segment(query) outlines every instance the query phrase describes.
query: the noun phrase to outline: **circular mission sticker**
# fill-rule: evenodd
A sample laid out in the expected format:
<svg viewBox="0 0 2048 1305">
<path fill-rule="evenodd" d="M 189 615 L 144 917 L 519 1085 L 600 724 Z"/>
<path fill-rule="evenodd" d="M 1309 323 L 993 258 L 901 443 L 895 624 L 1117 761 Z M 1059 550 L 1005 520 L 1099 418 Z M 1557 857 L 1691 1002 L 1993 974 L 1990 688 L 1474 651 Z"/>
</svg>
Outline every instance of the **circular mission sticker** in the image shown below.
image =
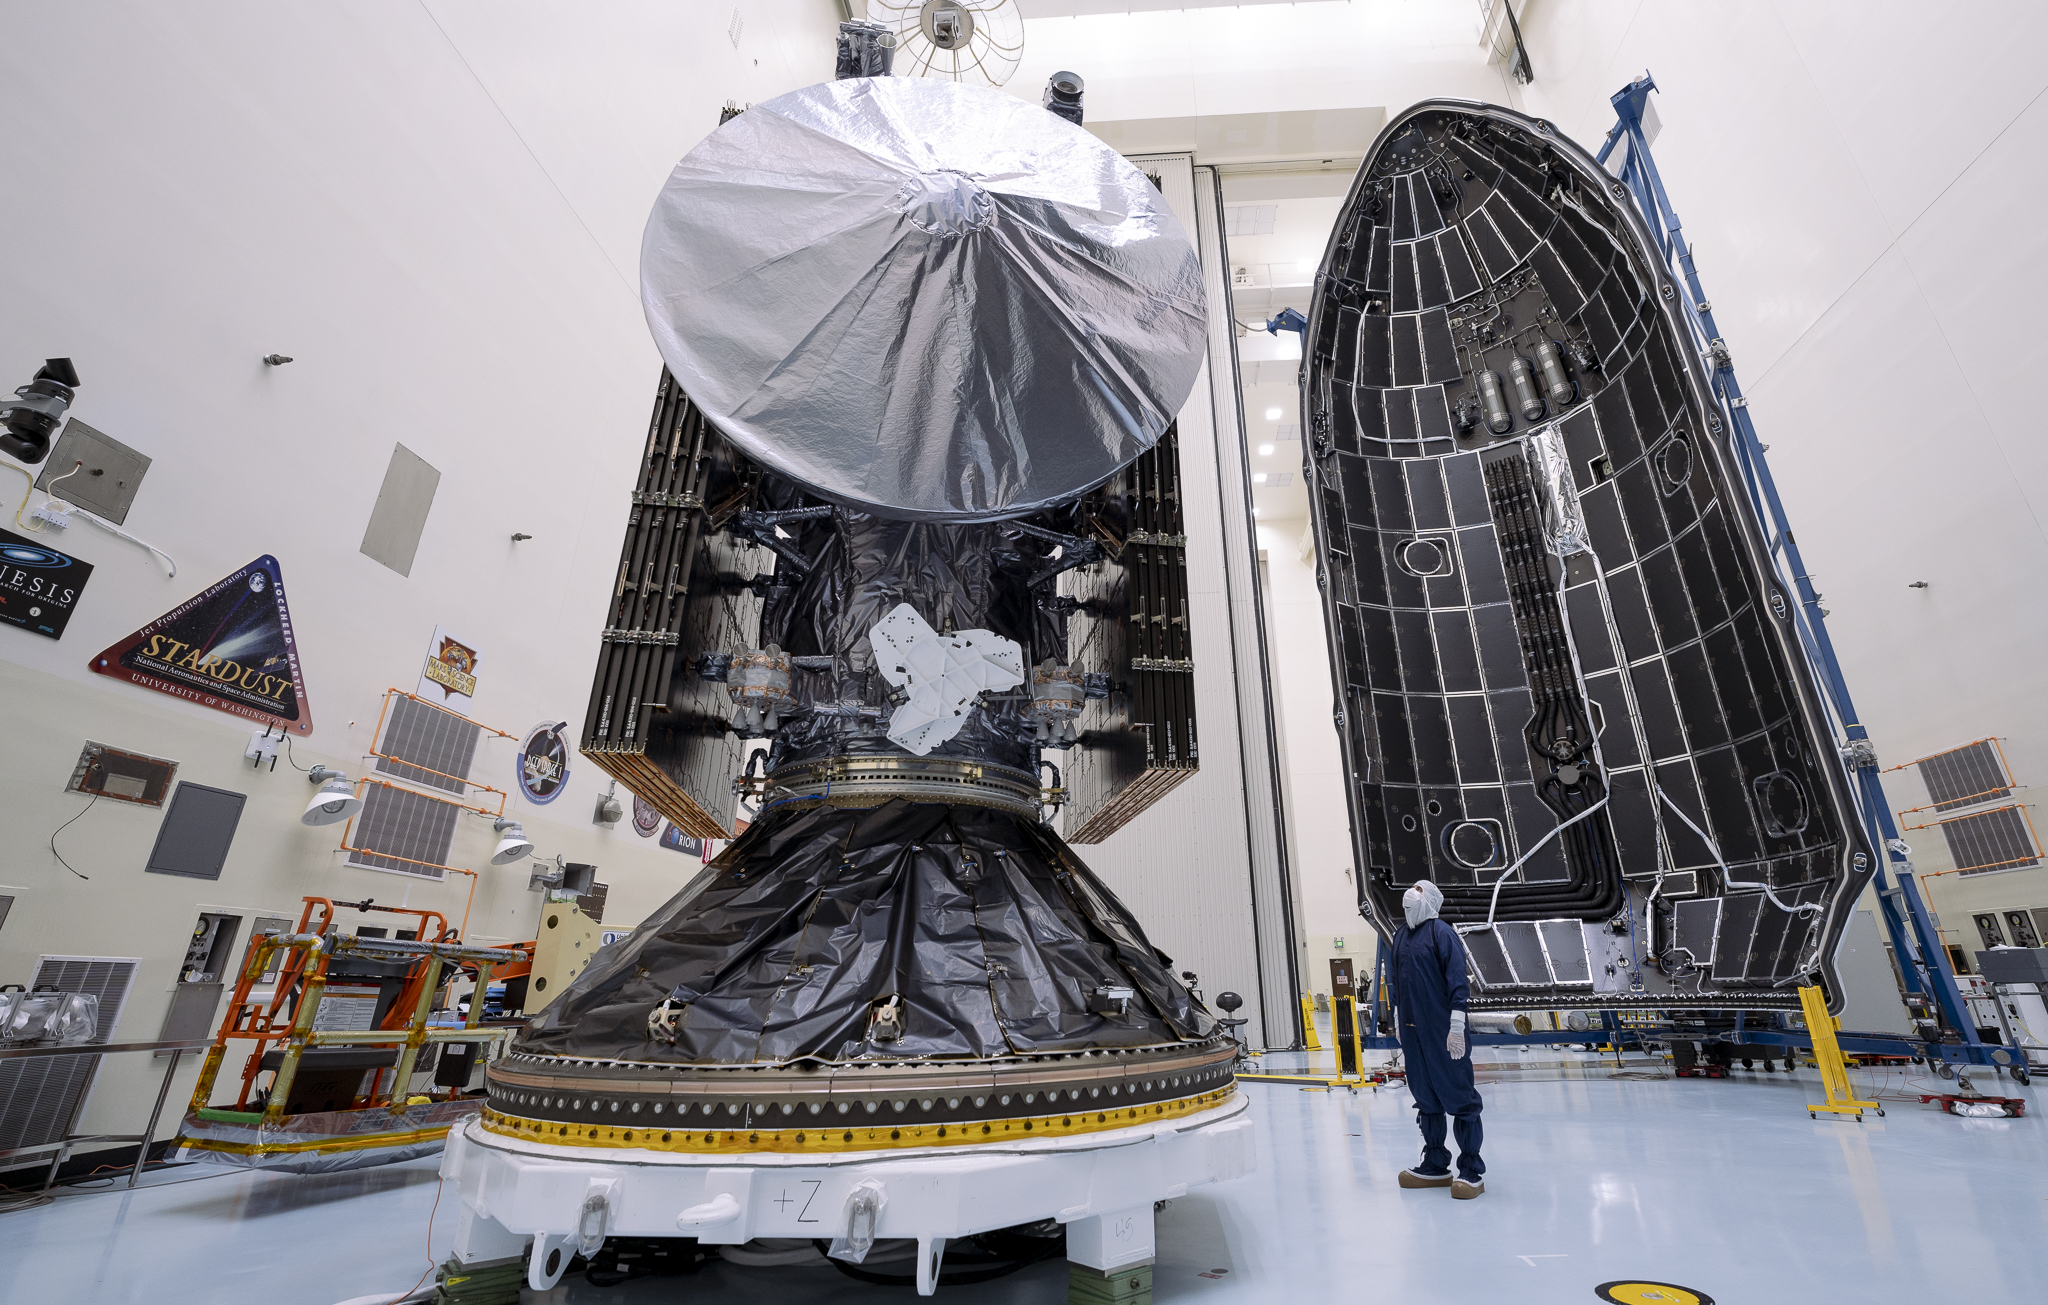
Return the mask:
<svg viewBox="0 0 2048 1305">
<path fill-rule="evenodd" d="M 562 734 L 565 723 L 544 723 L 533 728 L 522 743 L 518 760 L 517 780 L 526 798 L 536 804 L 545 804 L 554 800 L 566 785 L 569 772 L 569 748 Z"/>
</svg>

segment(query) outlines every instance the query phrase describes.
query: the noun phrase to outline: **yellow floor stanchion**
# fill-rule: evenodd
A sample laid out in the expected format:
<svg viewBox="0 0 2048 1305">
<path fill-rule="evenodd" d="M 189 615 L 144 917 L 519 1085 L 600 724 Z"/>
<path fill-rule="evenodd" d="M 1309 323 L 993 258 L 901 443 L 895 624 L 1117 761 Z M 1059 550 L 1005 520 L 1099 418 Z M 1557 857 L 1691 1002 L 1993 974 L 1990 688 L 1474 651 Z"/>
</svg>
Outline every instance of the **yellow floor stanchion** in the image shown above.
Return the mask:
<svg viewBox="0 0 2048 1305">
<path fill-rule="evenodd" d="M 1305 994 L 1301 997 L 1302 1024 L 1304 1035 L 1304 1049 L 1312 1051 L 1321 1049 L 1315 1017 L 1314 996 Z"/>
<path fill-rule="evenodd" d="M 1852 1115 L 1860 1124 L 1864 1110 L 1875 1110 L 1880 1117 L 1885 1113 L 1878 1103 L 1854 1099 L 1843 1055 L 1836 1038 L 1837 1022 L 1828 1012 L 1823 991 L 1818 987 L 1801 987 L 1799 991 L 1808 1032 L 1812 1040 L 1815 1059 L 1822 1073 L 1826 1103 L 1809 1105 L 1810 1118 L 1817 1118 L 1820 1112 Z"/>
<path fill-rule="evenodd" d="M 1335 1077 L 1317 1071 L 1237 1073 L 1238 1081 L 1292 1084 L 1313 1089 L 1341 1087 L 1356 1091 L 1362 1087 L 1377 1087 L 1377 1081 L 1369 1077 L 1364 1061 L 1363 1038 L 1371 1034 L 1367 1018 L 1354 997 L 1331 997 L 1333 1045 L 1338 1062 Z M 1304 999 L 1304 1024 L 1309 1036 L 1308 1048 L 1320 1050 L 1315 1034 L 1310 1000 Z"/>
</svg>

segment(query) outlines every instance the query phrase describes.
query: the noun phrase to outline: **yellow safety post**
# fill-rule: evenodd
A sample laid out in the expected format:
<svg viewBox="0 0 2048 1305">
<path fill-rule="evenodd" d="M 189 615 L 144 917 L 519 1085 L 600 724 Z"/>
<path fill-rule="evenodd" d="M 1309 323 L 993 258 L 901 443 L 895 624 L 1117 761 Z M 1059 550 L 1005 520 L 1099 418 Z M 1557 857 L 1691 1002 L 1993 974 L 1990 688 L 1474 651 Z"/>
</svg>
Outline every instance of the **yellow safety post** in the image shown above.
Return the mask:
<svg viewBox="0 0 2048 1305">
<path fill-rule="evenodd" d="M 1316 1023 L 1314 1019 L 1315 1008 L 1313 994 L 1304 994 L 1301 999 L 1302 1023 L 1304 1034 L 1304 1050 L 1321 1050 Z"/>
<path fill-rule="evenodd" d="M 1810 1118 L 1816 1118 L 1819 1112 L 1853 1115 L 1860 1124 L 1864 1110 L 1874 1110 L 1881 1116 L 1884 1112 L 1878 1103 L 1853 1099 L 1845 1062 L 1836 1037 L 1837 1022 L 1828 1012 L 1823 991 L 1815 986 L 1799 988 L 1807 1028 L 1812 1040 L 1815 1059 L 1822 1073 L 1826 1103 L 1809 1105 Z"/>
</svg>

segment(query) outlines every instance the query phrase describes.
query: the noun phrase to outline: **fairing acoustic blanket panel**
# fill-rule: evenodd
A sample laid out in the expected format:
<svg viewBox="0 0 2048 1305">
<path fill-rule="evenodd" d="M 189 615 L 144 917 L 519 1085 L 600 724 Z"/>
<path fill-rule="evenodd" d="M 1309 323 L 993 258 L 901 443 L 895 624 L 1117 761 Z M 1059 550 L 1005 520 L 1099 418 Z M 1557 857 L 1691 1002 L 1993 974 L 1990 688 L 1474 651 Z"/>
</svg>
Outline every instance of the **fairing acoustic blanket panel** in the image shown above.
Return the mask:
<svg viewBox="0 0 2048 1305">
<path fill-rule="evenodd" d="M 1027 515 L 1098 485 L 1160 439 L 1191 389 L 1204 355 L 1206 310 L 1196 253 L 1147 177 L 1090 133 L 1002 92 L 931 79 L 854 79 L 809 87 L 754 106 L 717 129 L 677 164 L 645 227 L 641 264 L 644 309 L 662 356 L 695 403 L 748 456 L 832 502 L 902 519 L 968 521 Z"/>
<path fill-rule="evenodd" d="M 1438 100 L 1390 122 L 1363 164 L 1325 254 L 1307 335 L 1305 468 L 1324 589 L 1362 909 L 1384 933 L 1401 920 L 1400 892 L 1425 876 L 1445 890 L 1443 914 L 1471 944 L 1475 1005 L 1497 1007 L 1797 1008 L 1796 986 L 1821 978 L 1838 1005 L 1832 958 L 1871 863 L 1832 738 L 1728 442 L 1729 426 L 1656 248 L 1622 187 L 1547 124 L 1486 105 Z"/>
</svg>

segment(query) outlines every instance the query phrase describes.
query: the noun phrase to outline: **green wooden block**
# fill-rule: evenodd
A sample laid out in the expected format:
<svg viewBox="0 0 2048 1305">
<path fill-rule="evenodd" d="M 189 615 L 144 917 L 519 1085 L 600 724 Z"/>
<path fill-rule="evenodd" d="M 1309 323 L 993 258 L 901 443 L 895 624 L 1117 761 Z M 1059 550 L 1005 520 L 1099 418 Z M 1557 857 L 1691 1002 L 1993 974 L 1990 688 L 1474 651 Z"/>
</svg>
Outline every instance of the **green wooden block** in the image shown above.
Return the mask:
<svg viewBox="0 0 2048 1305">
<path fill-rule="evenodd" d="M 517 1305 L 520 1289 L 526 1282 L 525 1266 L 522 1260 L 512 1259 L 466 1269 L 451 1258 L 442 1267 L 435 1305 Z"/>
<path fill-rule="evenodd" d="M 1102 1271 L 1076 1264 L 1070 1264 L 1069 1305 L 1153 1305 L 1153 1264 L 1148 1262 L 1106 1274 Z"/>
</svg>

